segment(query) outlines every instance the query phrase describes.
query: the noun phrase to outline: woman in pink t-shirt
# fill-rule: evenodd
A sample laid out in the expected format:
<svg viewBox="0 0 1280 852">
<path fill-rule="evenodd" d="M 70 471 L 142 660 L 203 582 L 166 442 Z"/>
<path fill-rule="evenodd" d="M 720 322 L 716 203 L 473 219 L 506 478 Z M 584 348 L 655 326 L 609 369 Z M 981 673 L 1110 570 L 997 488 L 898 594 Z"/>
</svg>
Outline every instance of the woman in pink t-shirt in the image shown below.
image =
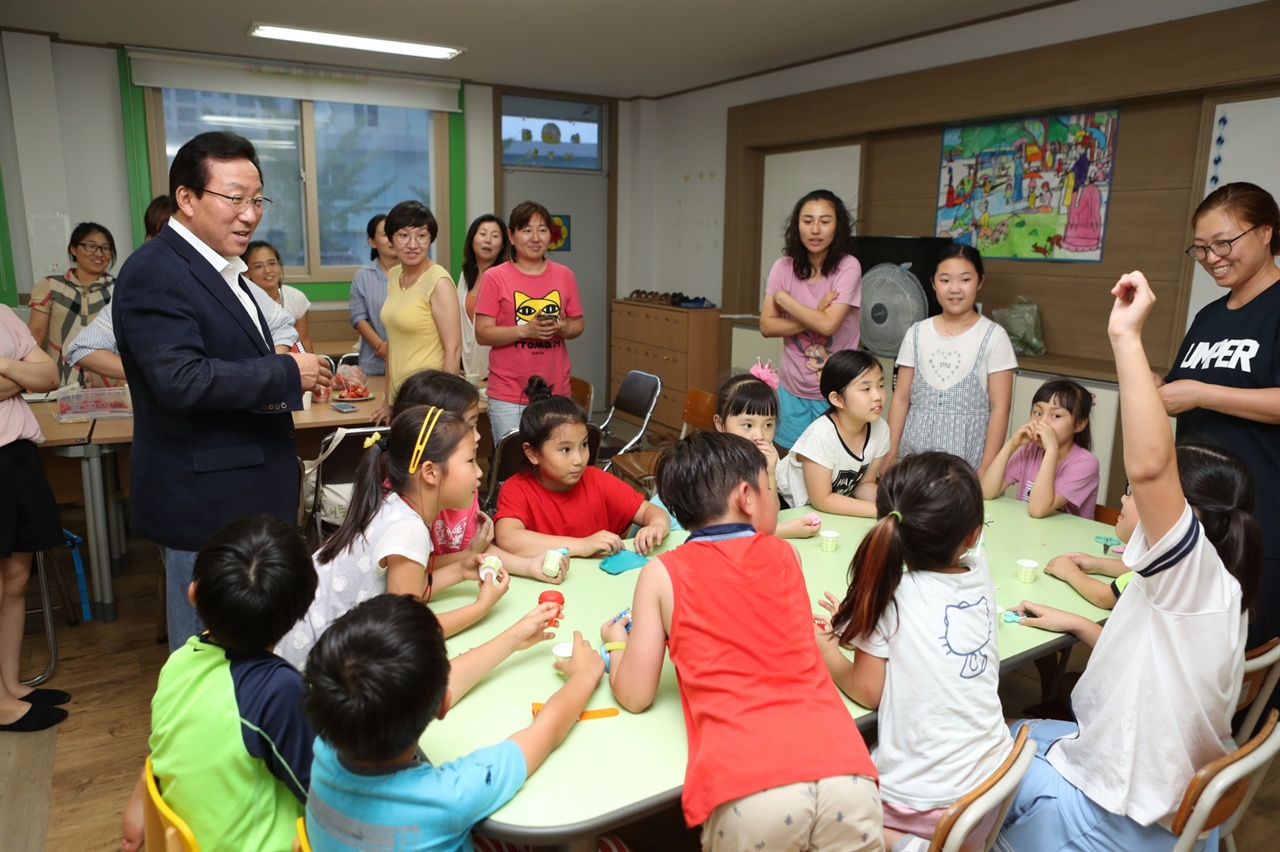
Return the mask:
<svg viewBox="0 0 1280 852">
<path fill-rule="evenodd" d="M 764 337 L 784 337 L 779 394 L 780 412 L 776 441 L 783 446 L 791 447 L 807 427 L 827 410 L 827 403 L 820 393 L 818 377 L 829 354 L 858 346 L 860 330 L 861 266 L 848 250 L 852 233 L 849 213 L 840 198 L 827 190 L 816 190 L 799 199 L 786 225 L 784 254 L 771 268 L 760 317 L 760 330 Z"/>
<path fill-rule="evenodd" d="M 0 305 L 0 484 L 0 591 L 0 732 L 39 731 L 53 726 L 67 717 L 67 711 L 58 706 L 71 700 L 67 693 L 51 689 L 32 689 L 19 681 L 19 669 L 25 613 L 25 593 L 34 553 L 61 544 L 61 525 L 56 504 L 35 445 L 44 439 L 35 417 L 21 395 L 23 391 L 44 392 L 58 388 L 58 368 L 10 307 Z"/>
<path fill-rule="evenodd" d="M 556 395 L 570 396 L 570 361 L 565 342 L 582 334 L 584 324 L 575 275 L 566 267 L 545 258 L 552 236 L 552 218 L 545 206 L 529 200 L 514 207 L 508 219 L 514 261 L 492 267 L 482 275 L 476 308 L 475 329 L 477 343 L 492 347 L 489 361 L 488 408 L 495 444 L 506 434 L 519 428 L 521 414 L 528 401 L 522 393 L 531 375 L 543 375 Z"/>
</svg>

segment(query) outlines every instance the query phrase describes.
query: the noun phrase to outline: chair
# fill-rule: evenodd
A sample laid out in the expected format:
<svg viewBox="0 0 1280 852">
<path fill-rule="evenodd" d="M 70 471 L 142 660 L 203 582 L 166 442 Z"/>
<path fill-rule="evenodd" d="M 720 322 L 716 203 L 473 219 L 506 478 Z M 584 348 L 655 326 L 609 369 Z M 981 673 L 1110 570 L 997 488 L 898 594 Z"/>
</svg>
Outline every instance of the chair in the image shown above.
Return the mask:
<svg viewBox="0 0 1280 852">
<path fill-rule="evenodd" d="M 349 365 L 352 366 L 359 366 L 359 354 L 357 350 L 356 352 L 349 352 L 344 354 L 339 357 L 337 364 L 338 367 Z"/>
<path fill-rule="evenodd" d="M 1280 746 L 1280 731 L 1277 727 L 1280 711 L 1273 709 L 1268 715 L 1259 733 L 1234 752 L 1212 762 L 1195 774 L 1174 817 L 1172 831 L 1179 836 L 1173 852 L 1185 852 L 1192 849 L 1204 832 L 1219 827 L 1219 837 L 1225 844 L 1228 852 L 1237 852 L 1232 832 L 1238 827 Z"/>
<path fill-rule="evenodd" d="M 656 493 L 655 474 L 658 459 L 662 453 L 658 451 L 638 451 L 614 457 L 614 468 L 617 473 L 639 486 L 651 497 Z M 682 416 L 681 440 L 692 431 L 705 431 L 714 429 L 714 418 L 717 401 L 715 395 L 699 389 L 691 389 L 686 392 Z"/>
<path fill-rule="evenodd" d="M 1104 505 L 1098 504 L 1095 506 L 1094 519 L 1097 522 L 1106 524 L 1113 527 L 1117 523 L 1121 510 Z"/>
<path fill-rule="evenodd" d="M 42 551 L 34 555 L 32 570 L 36 576 L 41 596 L 41 607 L 37 610 L 28 610 L 27 614 L 41 612 L 46 635 L 47 661 L 44 669 L 40 674 L 21 682 L 29 686 L 36 686 L 46 681 L 53 674 L 58 658 L 56 633 L 54 628 L 53 609 L 62 608 L 69 626 L 77 626 L 80 621 L 58 568 L 57 559 L 52 551 Z M 84 572 L 78 546 L 84 539 L 64 528 L 63 533 L 65 542 L 72 550 L 77 571 L 82 611 L 85 620 L 91 620 L 87 590 L 85 585 Z M 51 599 L 49 585 L 51 575 L 62 599 L 60 604 L 55 604 Z"/>
<path fill-rule="evenodd" d="M 151 852 L 198 852 L 199 846 L 190 828 L 169 806 L 162 798 L 155 779 L 151 759 L 148 755 L 145 766 L 145 778 L 147 793 L 144 803 L 144 847 Z"/>
<path fill-rule="evenodd" d="M 1234 738 L 1238 746 L 1242 746 L 1252 734 L 1280 678 L 1280 636 L 1246 653 L 1242 691 L 1237 706 L 1237 711 L 1249 707 L 1248 711 Z"/>
<path fill-rule="evenodd" d="M 300 461 L 303 476 L 301 509 L 308 527 L 321 543 L 326 536 L 326 525 L 333 527 L 340 524 L 350 499 L 350 491 L 358 465 L 365 451 L 363 444 L 367 436 L 379 431 L 386 432 L 386 427 L 339 428 L 322 439 L 319 456 L 315 460 Z"/>
<path fill-rule="evenodd" d="M 298 818 L 296 822 L 297 836 L 295 843 L 295 849 L 298 852 L 312 852 L 312 848 L 307 834 L 306 825 L 306 821 L 305 816 Z"/>
<path fill-rule="evenodd" d="M 973 828 L 992 812 L 998 813 L 992 829 L 979 848 L 984 851 L 992 849 L 1019 785 L 1035 756 L 1036 742 L 1029 738 L 1027 727 L 1023 726 L 1019 731 L 1010 753 L 993 774 L 948 808 L 937 825 L 930 841 L 929 852 L 959 852 Z"/>
<path fill-rule="evenodd" d="M 570 379 L 572 400 L 582 408 L 589 418 L 591 416 L 594 397 L 594 388 L 592 384 L 583 379 L 571 376 Z"/>
<path fill-rule="evenodd" d="M 604 469 L 610 469 L 614 457 L 630 451 L 641 443 L 661 391 L 662 384 L 659 376 L 634 370 L 627 374 L 618 390 L 609 413 L 604 422 L 600 426 L 603 435 L 599 456 L 606 462 Z M 608 427 L 618 412 L 637 418 L 642 421 L 636 434 L 628 441 L 611 434 Z"/>
<path fill-rule="evenodd" d="M 503 482 L 523 470 L 533 468 L 523 450 L 523 438 L 519 430 L 513 430 L 501 438 L 496 449 L 487 486 L 481 500 L 481 509 L 491 516 L 496 510 L 498 494 Z M 594 465 L 600 450 L 602 434 L 599 427 L 592 423 L 588 423 L 589 465 Z"/>
</svg>

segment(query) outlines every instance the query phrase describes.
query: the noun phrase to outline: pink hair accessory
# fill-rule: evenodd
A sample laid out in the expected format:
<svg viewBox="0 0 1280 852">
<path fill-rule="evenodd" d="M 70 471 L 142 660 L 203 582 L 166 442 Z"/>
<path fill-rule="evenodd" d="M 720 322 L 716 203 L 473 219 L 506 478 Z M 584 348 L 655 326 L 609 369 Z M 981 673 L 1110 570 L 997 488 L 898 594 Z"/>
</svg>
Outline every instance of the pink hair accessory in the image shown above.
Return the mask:
<svg viewBox="0 0 1280 852">
<path fill-rule="evenodd" d="M 773 368 L 771 359 L 763 363 L 758 356 L 756 365 L 752 366 L 749 370 L 750 374 L 763 382 L 771 388 L 775 390 L 779 387 L 779 378 L 778 371 Z"/>
</svg>

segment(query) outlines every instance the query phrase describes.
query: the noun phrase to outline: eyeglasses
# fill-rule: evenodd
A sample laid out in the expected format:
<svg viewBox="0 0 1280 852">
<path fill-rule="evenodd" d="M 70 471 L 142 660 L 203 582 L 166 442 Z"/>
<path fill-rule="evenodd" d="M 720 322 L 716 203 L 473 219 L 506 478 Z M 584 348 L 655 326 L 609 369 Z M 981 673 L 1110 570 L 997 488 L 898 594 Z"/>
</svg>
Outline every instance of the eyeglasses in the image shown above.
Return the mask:
<svg viewBox="0 0 1280 852">
<path fill-rule="evenodd" d="M 83 242 L 76 245 L 90 255 L 111 255 L 111 247 L 108 245 L 101 245 L 93 243 Z"/>
<path fill-rule="evenodd" d="M 432 239 L 429 232 L 408 233 L 403 231 L 399 231 L 394 234 L 392 239 L 396 245 L 407 246 L 414 243 L 425 246 L 430 245 Z"/>
<path fill-rule="evenodd" d="M 276 269 L 280 268 L 281 265 L 278 260 L 272 259 L 271 260 L 256 262 L 250 265 L 249 269 L 256 271 L 263 270 Z"/>
<path fill-rule="evenodd" d="M 217 196 L 226 200 L 237 210 L 242 210 L 251 205 L 258 211 L 264 211 L 269 208 L 272 203 L 272 199 L 260 196 L 254 197 L 239 194 L 233 195 L 227 195 L 204 188 L 203 192 Z"/>
<path fill-rule="evenodd" d="M 1219 258 L 1225 258 L 1230 254 L 1233 244 L 1259 226 L 1255 225 L 1231 240 L 1216 240 L 1205 246 L 1193 245 L 1186 249 L 1185 253 L 1194 260 L 1205 261 L 1210 251 Z"/>
</svg>

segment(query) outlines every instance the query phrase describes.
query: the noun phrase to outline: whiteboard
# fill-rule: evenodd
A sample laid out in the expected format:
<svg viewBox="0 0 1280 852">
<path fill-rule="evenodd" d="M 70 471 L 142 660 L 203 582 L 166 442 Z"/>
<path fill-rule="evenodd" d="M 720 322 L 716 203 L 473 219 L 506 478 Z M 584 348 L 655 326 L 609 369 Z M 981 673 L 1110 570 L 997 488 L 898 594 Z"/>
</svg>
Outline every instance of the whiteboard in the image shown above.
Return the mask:
<svg viewBox="0 0 1280 852">
<path fill-rule="evenodd" d="M 774 262 L 783 254 L 784 232 L 787 220 L 797 200 L 815 189 L 828 189 L 844 201 L 853 222 L 857 220 L 860 167 L 860 144 L 840 147 L 770 155 L 765 156 L 759 300 L 762 303 L 769 272 Z"/>
<path fill-rule="evenodd" d="M 1204 185 L 1204 196 L 1226 183 L 1245 181 L 1258 185 L 1280 200 L 1280 97 L 1222 103 L 1217 107 L 1213 124 L 1209 163 Z M 1194 267 L 1187 317 L 1187 329 L 1200 309 L 1225 294 L 1225 290 L 1217 285 L 1209 274 L 1197 263 Z"/>
</svg>

